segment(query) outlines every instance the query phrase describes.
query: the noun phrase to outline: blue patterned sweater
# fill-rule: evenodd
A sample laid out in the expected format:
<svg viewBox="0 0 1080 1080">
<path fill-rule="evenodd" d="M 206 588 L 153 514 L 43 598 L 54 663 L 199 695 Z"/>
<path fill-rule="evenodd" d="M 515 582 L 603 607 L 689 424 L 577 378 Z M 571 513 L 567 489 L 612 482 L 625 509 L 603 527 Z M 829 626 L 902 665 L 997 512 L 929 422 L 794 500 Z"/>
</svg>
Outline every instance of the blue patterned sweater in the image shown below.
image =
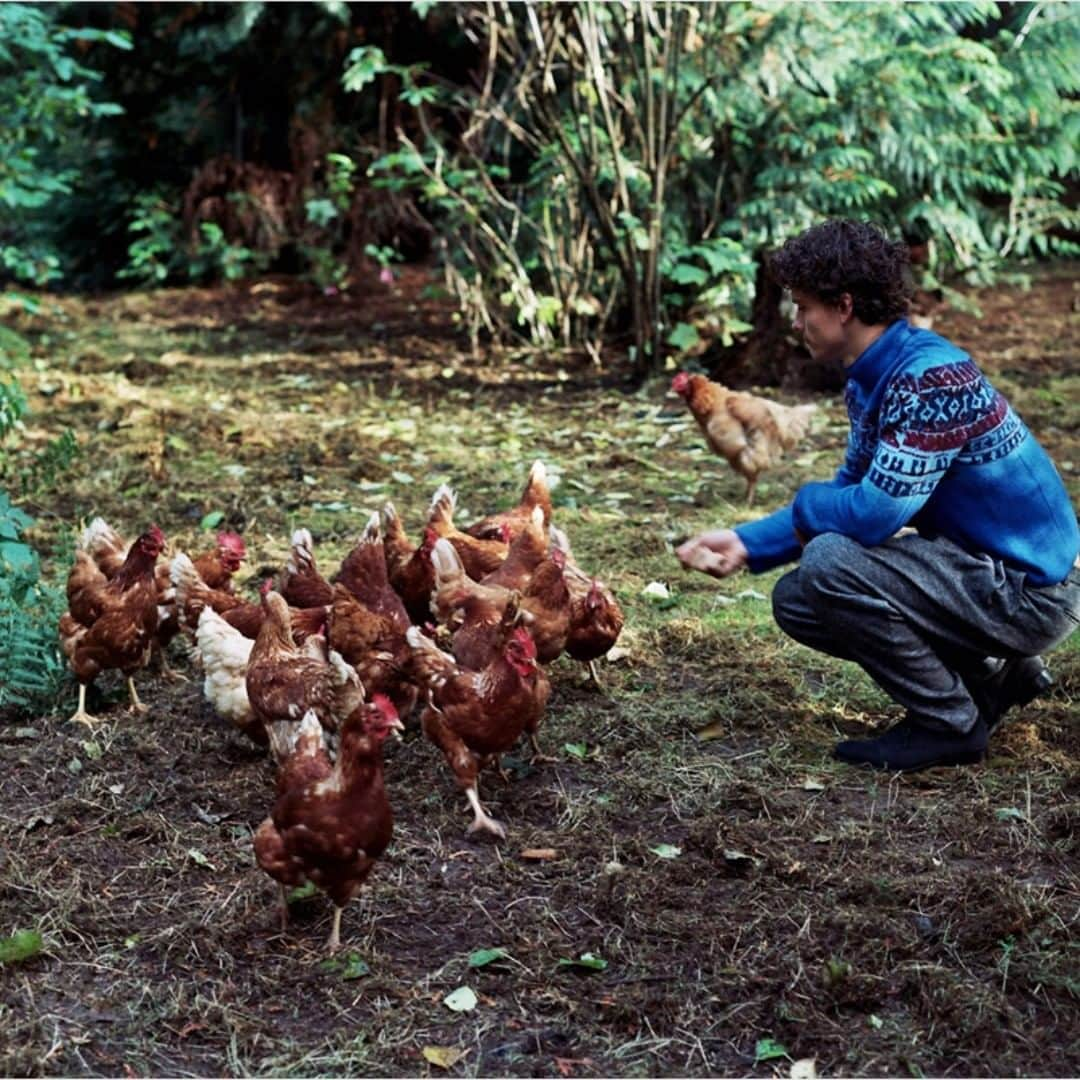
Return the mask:
<svg viewBox="0 0 1080 1080">
<path fill-rule="evenodd" d="M 881 543 L 903 526 L 912 526 L 925 536 L 944 536 L 971 552 L 984 553 L 1026 573 L 1032 586 L 1053 585 L 1065 579 L 1080 548 L 1080 530 L 1065 488 L 1051 460 L 1001 394 L 994 389 L 966 353 L 933 332 L 913 328 L 902 320 L 895 322 L 849 367 L 845 396 L 851 426 L 845 460 L 831 482 L 805 484 L 790 505 L 766 517 L 735 529 L 750 553 L 749 568 L 756 573 L 798 559 L 801 549 L 795 530 L 806 540 L 825 532 L 842 533 L 870 547 Z"/>
</svg>

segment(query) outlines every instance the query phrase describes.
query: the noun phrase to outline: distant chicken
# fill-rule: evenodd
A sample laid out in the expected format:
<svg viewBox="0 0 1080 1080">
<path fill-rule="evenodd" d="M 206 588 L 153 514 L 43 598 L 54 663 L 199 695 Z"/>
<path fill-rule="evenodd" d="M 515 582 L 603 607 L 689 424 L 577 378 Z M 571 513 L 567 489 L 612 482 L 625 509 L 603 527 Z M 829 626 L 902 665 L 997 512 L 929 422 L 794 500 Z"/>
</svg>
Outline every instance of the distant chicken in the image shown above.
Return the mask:
<svg viewBox="0 0 1080 1080">
<path fill-rule="evenodd" d="M 478 671 L 463 669 L 452 656 L 443 652 L 415 626 L 406 635 L 413 650 L 415 675 L 426 692 L 427 704 L 420 721 L 427 737 L 442 751 L 460 787 L 464 789 L 475 816 L 469 831 L 484 830 L 504 839 L 506 828 L 483 810 L 478 793 L 479 771 L 512 747 L 524 732 L 534 741 L 550 692 L 550 684 L 536 660 L 536 646 L 524 627 L 512 628 L 507 640 L 484 669 Z"/>
<path fill-rule="evenodd" d="M 322 747 L 320 727 L 313 711 L 306 712 L 299 723 L 293 753 L 280 766 L 278 797 L 272 811 L 257 830 L 254 841 L 256 859 L 263 870 L 280 883 L 282 931 L 287 925 L 287 889 L 309 880 L 328 894 L 334 905 L 333 925 L 328 944 L 330 953 L 339 949 L 342 908 L 359 893 L 374 864 L 390 844 L 393 832 L 393 817 L 383 778 L 382 745 L 389 734 L 402 730 L 394 705 L 378 694 L 370 704 L 361 704 L 344 720 L 336 762 L 332 767 Z"/>
<path fill-rule="evenodd" d="M 431 551 L 438 537 L 437 531 L 426 526 L 421 544 L 417 547 L 411 544 L 393 505 L 387 502 L 382 511 L 385 555 L 389 582 L 401 598 L 411 621 L 416 624 L 425 624 L 430 618 L 430 601 L 434 580 L 434 572 L 431 561 Z"/>
<path fill-rule="evenodd" d="M 418 692 L 406 675 L 411 657 L 403 635 L 411 623 L 402 600 L 390 585 L 378 514 L 372 514 L 359 540 L 343 561 L 331 585 L 316 570 L 310 532 L 305 529 L 295 531 L 289 566 L 284 583 L 291 596 L 300 600 L 325 599 L 327 642 L 356 670 L 369 697 L 378 692 L 387 694 L 402 716 L 408 716 L 415 704 Z"/>
<path fill-rule="evenodd" d="M 572 658 L 587 665 L 594 684 L 601 685 L 594 661 L 609 652 L 616 642 L 624 625 L 624 616 L 613 593 L 599 579 L 591 577 L 576 564 L 565 532 L 552 525 L 550 531 L 552 546 L 563 552 L 566 561 L 564 575 L 571 599 L 570 627 L 564 651 Z"/>
<path fill-rule="evenodd" d="M 279 593 L 271 591 L 265 595 L 266 617 L 249 657 L 245 683 L 252 710 L 252 723 L 244 731 L 258 743 L 267 743 L 267 730 L 276 723 L 294 729 L 308 709 L 313 709 L 328 732 L 335 732 L 342 718 L 350 713 L 363 698 L 363 692 L 357 673 L 333 650 L 326 651 L 325 640 L 315 636 L 299 647 L 293 640 L 289 607 Z"/>
<path fill-rule="evenodd" d="M 446 540 L 438 540 L 433 551 L 436 579 L 431 608 L 440 621 L 454 628 L 460 619 L 454 613 L 467 597 L 482 598 L 479 607 L 501 610 L 511 592 L 520 594 L 521 607 L 526 614 L 524 621 L 537 646 L 538 660 L 542 663 L 549 663 L 559 656 L 565 646 L 570 627 L 570 594 L 563 574 L 565 560 L 561 551 L 554 549 L 549 553 L 547 533 L 543 526 L 542 510 L 538 507 L 532 511 L 532 519 L 513 541 L 506 559 L 496 571 L 475 583 L 467 576 L 455 550 Z"/>
<path fill-rule="evenodd" d="M 233 532 L 222 532 L 217 535 L 215 548 L 197 556 L 192 560 L 196 570 L 210 588 L 232 592 L 232 579 L 246 556 L 246 548 L 242 537 Z M 122 564 L 130 545 L 102 517 L 95 517 L 83 531 L 79 544 L 82 549 L 87 551 L 107 577 L 112 577 Z M 163 562 L 157 569 L 158 581 L 166 590 L 169 586 L 169 566 Z"/>
<path fill-rule="evenodd" d="M 132 677 L 135 671 L 146 666 L 155 641 L 159 622 L 158 591 L 155 581 L 155 563 L 165 546 L 165 538 L 158 526 L 153 526 L 132 544 L 120 566 L 110 579 L 99 568 L 87 552 L 78 549 L 67 582 L 68 611 L 60 618 L 59 631 L 62 648 L 79 682 L 79 701 L 77 710 L 70 719 L 91 726 L 98 720 L 85 711 L 86 688 L 102 670 L 119 669 L 126 675 L 132 706 L 136 711 L 146 711 L 137 694 Z"/>
<path fill-rule="evenodd" d="M 537 460 L 532 465 L 524 488 L 518 504 L 508 510 L 490 515 L 468 527 L 465 531 L 470 536 L 488 539 L 501 539 L 512 542 L 532 518 L 532 510 L 537 507 L 542 508 L 544 529 L 551 522 L 552 506 L 546 468 L 541 460 Z"/>
<path fill-rule="evenodd" d="M 671 389 L 684 399 L 713 451 L 724 458 L 747 482 L 747 505 L 752 505 L 758 476 L 777 464 L 785 451 L 793 448 L 808 432 L 811 414 L 817 409 L 813 404 L 786 406 L 748 393 L 733 391 L 700 375 L 681 372 L 674 377 Z"/>
<path fill-rule="evenodd" d="M 332 600 L 332 585 L 320 574 L 315 561 L 312 533 L 305 527 L 294 531 L 292 535 L 290 556 L 279 586 L 280 593 L 291 607 L 298 608 L 328 606 Z"/>
<path fill-rule="evenodd" d="M 498 536 L 490 539 L 478 538 L 457 529 L 453 521 L 457 497 L 448 485 L 443 484 L 436 490 L 430 506 L 428 524 L 440 539 L 448 540 L 453 546 L 464 567 L 466 573 L 475 580 L 479 580 L 499 567 L 507 557 L 512 532 L 508 525 L 498 526 Z"/>
<path fill-rule="evenodd" d="M 231 592 L 213 589 L 202 579 L 189 557 L 182 552 L 173 557 L 170 566 L 170 574 L 175 590 L 177 608 L 181 625 L 186 628 L 197 627 L 204 609 L 209 609 L 221 616 L 224 622 L 252 641 L 256 638 L 265 618 L 266 608 L 262 602 L 250 602 Z M 307 608 L 289 608 L 294 640 L 299 643 L 325 630 L 328 609 L 324 606 Z M 260 588 L 260 595 L 264 596 L 272 584 L 272 579 L 266 579 Z"/>
<path fill-rule="evenodd" d="M 215 548 L 195 557 L 193 564 L 196 571 L 209 587 L 232 595 L 232 579 L 244 560 L 246 553 L 244 541 L 237 533 L 222 532 L 217 535 Z M 78 544 L 79 548 L 87 552 L 107 578 L 111 578 L 120 568 L 131 545 L 101 517 L 95 517 L 82 532 Z M 165 648 L 180 629 L 179 614 L 175 601 L 169 563 L 163 562 L 156 567 L 155 579 L 158 591 L 160 615 L 155 645 L 165 675 L 173 675 L 165 657 Z"/>
</svg>

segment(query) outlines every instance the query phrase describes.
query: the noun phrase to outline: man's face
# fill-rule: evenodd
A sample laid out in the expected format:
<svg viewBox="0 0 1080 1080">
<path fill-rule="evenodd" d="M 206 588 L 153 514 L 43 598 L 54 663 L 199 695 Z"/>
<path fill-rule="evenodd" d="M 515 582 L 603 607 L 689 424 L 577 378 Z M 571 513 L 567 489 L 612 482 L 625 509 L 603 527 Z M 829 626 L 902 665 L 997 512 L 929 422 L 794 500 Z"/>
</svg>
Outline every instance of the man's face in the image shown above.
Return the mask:
<svg viewBox="0 0 1080 1080">
<path fill-rule="evenodd" d="M 793 288 L 791 295 L 796 307 L 796 315 L 793 325 L 795 330 L 800 333 L 811 356 L 815 361 L 838 362 L 847 366 L 853 358 L 850 354 L 848 328 L 850 321 L 850 298 L 845 294 L 839 305 L 831 305 L 808 293 Z"/>
</svg>

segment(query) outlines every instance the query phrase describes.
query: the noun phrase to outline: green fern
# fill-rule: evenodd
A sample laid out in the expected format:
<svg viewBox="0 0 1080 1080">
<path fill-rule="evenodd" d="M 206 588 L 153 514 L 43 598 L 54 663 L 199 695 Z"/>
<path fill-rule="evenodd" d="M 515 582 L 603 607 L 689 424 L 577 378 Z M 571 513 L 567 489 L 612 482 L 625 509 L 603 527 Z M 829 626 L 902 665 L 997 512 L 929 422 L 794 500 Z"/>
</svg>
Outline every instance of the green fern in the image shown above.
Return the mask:
<svg viewBox="0 0 1080 1080">
<path fill-rule="evenodd" d="M 0 711 L 15 707 L 20 711 L 29 711 L 48 706 L 55 698 L 65 677 L 65 666 L 58 647 L 57 622 L 64 605 L 60 591 L 38 583 L 23 593 L 23 603 L 16 603 L 7 579 L 0 582 Z"/>
<path fill-rule="evenodd" d="M 55 697 L 64 678 L 65 666 L 58 647 L 57 624 L 65 605 L 63 592 L 40 581 L 37 554 L 20 536 L 33 520 L 10 503 L 6 494 L 0 490 L 0 710 L 28 711 L 48 706 Z"/>
</svg>

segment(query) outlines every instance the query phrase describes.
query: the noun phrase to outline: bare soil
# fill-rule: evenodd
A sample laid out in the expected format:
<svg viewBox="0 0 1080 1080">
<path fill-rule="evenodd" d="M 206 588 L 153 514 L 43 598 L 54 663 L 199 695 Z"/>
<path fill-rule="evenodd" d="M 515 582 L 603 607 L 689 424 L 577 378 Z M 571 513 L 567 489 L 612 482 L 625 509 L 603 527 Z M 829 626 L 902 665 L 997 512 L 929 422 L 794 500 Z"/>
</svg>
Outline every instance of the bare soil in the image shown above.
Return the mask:
<svg viewBox="0 0 1080 1080">
<path fill-rule="evenodd" d="M 326 956 L 331 904 L 319 894 L 294 902 L 288 932 L 278 929 L 275 885 L 254 863 L 250 836 L 272 804 L 272 765 L 204 702 L 191 657 L 178 647 L 171 659 L 190 681 L 139 676 L 148 717 L 128 714 L 122 681 L 103 676 L 89 704 L 105 718 L 96 732 L 71 724 L 74 684 L 50 712 L 0 723 L 0 935 L 38 929 L 46 945 L 36 957 L 0 967 L 0 1073 L 10 1075 L 786 1075 L 812 1058 L 818 1075 L 1064 1076 L 1080 1074 L 1080 654 L 1074 640 L 1054 656 L 1055 690 L 1003 726 L 984 765 L 899 778 L 843 769 L 828 758 L 834 740 L 892 722 L 896 711 L 860 673 L 785 641 L 762 602 L 775 575 L 718 583 L 679 571 L 669 551 L 680 535 L 777 506 L 805 479 L 830 472 L 843 446 L 843 402 L 826 399 L 809 445 L 764 482 L 756 512 L 741 506 L 742 482 L 708 454 L 661 381 L 629 395 L 606 373 L 556 360 L 462 353 L 445 302 L 424 299 L 419 271 L 391 290 L 359 298 L 319 297 L 294 284 L 59 300 L 19 326 L 35 343 L 36 367 L 25 374 L 31 449 L 71 426 L 83 450 L 71 467 L 28 500 L 49 571 L 62 581 L 78 522 L 100 512 L 130 535 L 153 518 L 178 546 L 201 551 L 200 519 L 214 509 L 249 539 L 249 579 L 284 562 L 290 527 L 310 523 L 329 568 L 386 497 L 417 527 L 436 481 L 451 478 L 474 517 L 512 501 L 532 459 L 541 456 L 561 472 L 556 511 L 585 564 L 614 585 L 628 613 L 625 658 L 603 665 L 603 690 L 587 687 L 575 665 L 559 660 L 543 740 L 556 765 L 514 760 L 510 784 L 485 776 L 481 796 L 510 832 L 501 846 L 466 835 L 466 805 L 438 754 L 415 731 L 386 755 L 397 833 L 364 901 L 345 911 L 341 954 Z M 978 295 L 982 317 L 947 310 L 935 327 L 972 351 L 1054 455 L 1076 500 L 1080 453 L 1076 266 L 1040 275 L 1029 292 L 1008 285 Z M 478 996 L 474 1010 L 453 1012 L 444 997 L 465 984 Z M 653 579 L 671 584 L 671 605 L 653 605 L 640 592 Z M 470 954 L 498 947 L 506 957 L 470 967 Z M 462 1056 L 446 1069 L 428 1060 L 449 1048 Z M 567 962 L 597 956 L 600 970 Z"/>
</svg>

